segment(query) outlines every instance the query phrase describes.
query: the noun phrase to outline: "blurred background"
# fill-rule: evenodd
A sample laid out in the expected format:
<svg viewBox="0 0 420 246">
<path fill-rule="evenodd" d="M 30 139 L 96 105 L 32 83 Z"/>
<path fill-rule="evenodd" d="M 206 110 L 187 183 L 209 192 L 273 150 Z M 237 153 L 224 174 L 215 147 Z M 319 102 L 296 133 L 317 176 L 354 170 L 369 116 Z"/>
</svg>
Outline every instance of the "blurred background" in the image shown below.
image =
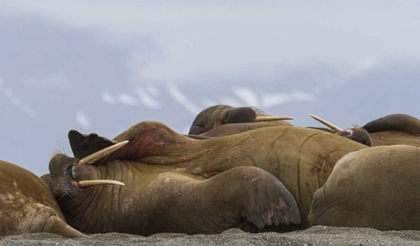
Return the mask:
<svg viewBox="0 0 420 246">
<path fill-rule="evenodd" d="M 420 1 L 332 1 L 218 1 L 179 0 L 174 1 L 144 0 L 140 1 L 70 0 L 19 1 L 0 1 L 0 102 L 1 122 L 0 159 L 20 165 L 39 175 L 47 173 L 49 160 L 57 150 L 72 155 L 67 138 L 68 130 L 74 129 L 84 133 L 94 132 L 111 139 L 137 122 L 148 120 L 160 121 L 181 133 L 186 133 L 195 117 L 204 108 L 217 104 L 226 104 L 234 106 L 257 106 L 268 114 L 294 116 L 293 124 L 297 126 L 321 126 L 308 115 L 315 114 L 333 122 L 343 128 L 356 124 L 363 125 L 369 121 L 393 113 L 404 113 L 419 117 L 417 107 L 420 85 Z"/>
</svg>

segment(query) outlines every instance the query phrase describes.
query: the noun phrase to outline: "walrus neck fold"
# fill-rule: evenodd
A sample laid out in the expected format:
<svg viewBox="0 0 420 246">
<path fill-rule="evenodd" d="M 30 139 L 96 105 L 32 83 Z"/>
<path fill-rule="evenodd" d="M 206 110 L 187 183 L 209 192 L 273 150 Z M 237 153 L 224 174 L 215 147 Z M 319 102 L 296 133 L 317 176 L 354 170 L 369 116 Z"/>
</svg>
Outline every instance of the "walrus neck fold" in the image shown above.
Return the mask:
<svg viewBox="0 0 420 246">
<path fill-rule="evenodd" d="M 130 128 L 126 131 L 114 138 L 115 141 L 120 142 L 125 140 L 129 140 L 129 143 L 122 149 L 112 154 L 105 159 L 105 161 L 120 160 L 138 160 L 142 161 L 145 158 L 153 156 L 166 156 L 170 157 L 173 149 L 177 149 L 177 146 L 184 146 L 192 141 L 199 141 L 197 140 L 193 140 L 174 131 L 162 123 L 156 122 L 148 121 L 139 123 Z"/>
</svg>

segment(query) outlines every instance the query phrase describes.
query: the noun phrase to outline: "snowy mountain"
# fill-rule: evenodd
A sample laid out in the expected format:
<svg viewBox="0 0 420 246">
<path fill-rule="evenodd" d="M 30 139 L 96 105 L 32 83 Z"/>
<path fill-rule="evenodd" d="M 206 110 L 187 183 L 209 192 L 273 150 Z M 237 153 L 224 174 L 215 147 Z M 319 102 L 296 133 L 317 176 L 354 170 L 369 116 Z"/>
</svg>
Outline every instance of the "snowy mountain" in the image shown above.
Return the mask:
<svg viewBox="0 0 420 246">
<path fill-rule="evenodd" d="M 55 150 L 72 155 L 66 135 L 71 128 L 84 133 L 95 132 L 110 139 L 137 122 L 148 120 L 161 121 L 180 133 L 187 133 L 190 125 L 197 114 L 206 107 L 217 104 L 226 104 L 234 106 L 257 106 L 269 114 L 293 116 L 295 120 L 291 122 L 297 126 L 320 126 L 308 114 L 315 114 L 325 118 L 344 128 L 354 123 L 362 124 L 387 114 L 400 112 L 420 117 L 417 108 L 420 75 L 418 62 L 394 58 L 368 61 L 356 69 L 352 67 L 345 69 L 319 63 L 302 66 L 289 66 L 279 65 L 270 71 L 256 66 L 249 70 L 238 72 L 220 70 L 206 73 L 197 73 L 179 80 L 169 81 L 154 81 L 144 76 L 145 68 L 156 62 L 155 52 L 156 44 L 143 36 L 135 40 L 137 47 L 141 47 L 142 53 L 137 49 L 135 53 L 126 46 L 114 44 L 104 37 L 104 33 L 87 29 L 72 29 L 44 19 L 0 16 L 0 111 L 2 115 L 0 150 L 0 159 L 23 166 L 39 175 L 48 172 L 48 163 Z M 142 62 L 132 63 L 133 59 Z"/>
<path fill-rule="evenodd" d="M 393 69 L 382 69 L 360 76 L 346 83 L 326 89 L 317 93 L 317 86 L 309 86 L 308 88 L 282 89 L 282 83 L 241 83 L 237 85 L 218 83 L 200 85 L 176 84 L 168 85 L 120 85 L 114 89 L 87 89 L 83 82 L 68 84 L 30 85 L 26 83 L 12 83 L 3 79 L 0 89 L 2 96 L 0 100 L 3 116 L 1 135 L 0 154 L 3 159 L 23 166 L 39 174 L 47 172 L 47 164 L 54 151 L 60 151 L 71 154 L 66 135 L 70 129 L 76 129 L 83 133 L 95 132 L 110 139 L 137 122 L 148 120 L 161 121 L 180 133 L 187 133 L 190 125 L 200 110 L 215 104 L 226 104 L 236 106 L 256 106 L 273 115 L 290 115 L 296 119 L 291 122 L 298 126 L 314 126 L 319 124 L 308 116 L 313 113 L 332 121 L 344 128 L 354 123 L 363 124 L 373 119 L 392 113 L 400 112 L 418 116 L 416 105 L 420 75 L 414 67 L 394 65 Z M 399 83 L 387 83 L 386 88 L 378 82 L 394 79 Z"/>
</svg>

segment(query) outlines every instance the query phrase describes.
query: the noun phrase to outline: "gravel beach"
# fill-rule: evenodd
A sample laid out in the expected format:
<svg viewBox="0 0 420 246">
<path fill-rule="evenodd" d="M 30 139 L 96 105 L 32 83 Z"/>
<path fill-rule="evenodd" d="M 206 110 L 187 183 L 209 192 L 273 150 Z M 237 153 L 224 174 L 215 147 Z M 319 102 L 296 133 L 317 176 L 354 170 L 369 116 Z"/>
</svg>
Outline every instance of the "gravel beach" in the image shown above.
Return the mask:
<svg viewBox="0 0 420 246">
<path fill-rule="evenodd" d="M 370 245 L 420 245 L 420 231 L 380 231 L 368 228 L 352 228 L 334 227 L 316 226 L 305 230 L 286 233 L 260 233 L 256 234 L 246 233 L 238 229 L 232 229 L 217 235 L 192 235 L 168 233 L 161 233 L 146 237 L 134 235 L 117 233 L 95 234 L 89 236 L 85 238 L 71 239 L 64 238 L 60 236 L 48 233 L 39 233 L 0 237 L 0 245 L 164 245 L 183 245 L 187 246 L 204 245 L 256 245 L 260 246 L 271 245 Z"/>
</svg>

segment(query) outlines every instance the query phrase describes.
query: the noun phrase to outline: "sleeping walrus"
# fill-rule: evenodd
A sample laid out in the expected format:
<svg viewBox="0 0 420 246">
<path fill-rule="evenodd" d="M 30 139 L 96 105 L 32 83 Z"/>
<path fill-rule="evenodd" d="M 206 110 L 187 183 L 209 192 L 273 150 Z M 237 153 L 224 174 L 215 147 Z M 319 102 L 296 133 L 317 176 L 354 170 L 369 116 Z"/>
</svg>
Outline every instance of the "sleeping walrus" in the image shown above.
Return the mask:
<svg viewBox="0 0 420 246">
<path fill-rule="evenodd" d="M 50 188 L 58 201 L 69 224 L 83 232 L 92 233 L 109 231 L 146 235 L 162 232 L 178 232 L 191 234 L 204 233 L 219 233 L 231 228 L 240 228 L 246 231 L 262 231 L 267 230 L 284 231 L 307 228 L 309 224 L 307 219 L 314 192 L 325 183 L 338 159 L 347 153 L 367 147 L 348 139 L 318 130 L 288 126 L 265 127 L 228 136 L 201 141 L 189 138 L 174 131 L 162 123 L 149 121 L 138 123 L 111 140 L 93 134 L 85 135 L 73 130 L 68 134 L 74 157 L 58 154 L 51 159 L 49 166 Z M 80 188 L 77 184 L 82 181 L 101 178 L 113 179 L 123 182 L 126 186 L 107 186 Z M 95 156 L 96 151 L 102 151 L 127 141 L 126 145 L 112 153 Z"/>
<path fill-rule="evenodd" d="M 34 174 L 23 168 L 13 164 L 4 161 L 0 161 L 0 236 L 13 235 L 25 233 L 48 232 L 58 234 L 67 237 L 78 237 L 85 235 L 71 227 L 65 222 L 64 217 L 57 203 L 45 182 Z"/>
<path fill-rule="evenodd" d="M 419 180 L 420 170 L 420 151 L 418 147 L 407 145 L 395 145 L 391 146 L 380 146 L 359 150 L 348 154 L 339 160 L 326 183 L 315 192 L 309 219 L 311 225 L 343 226 L 352 227 L 368 227 L 380 230 L 420 230 L 420 184 Z"/>
</svg>

